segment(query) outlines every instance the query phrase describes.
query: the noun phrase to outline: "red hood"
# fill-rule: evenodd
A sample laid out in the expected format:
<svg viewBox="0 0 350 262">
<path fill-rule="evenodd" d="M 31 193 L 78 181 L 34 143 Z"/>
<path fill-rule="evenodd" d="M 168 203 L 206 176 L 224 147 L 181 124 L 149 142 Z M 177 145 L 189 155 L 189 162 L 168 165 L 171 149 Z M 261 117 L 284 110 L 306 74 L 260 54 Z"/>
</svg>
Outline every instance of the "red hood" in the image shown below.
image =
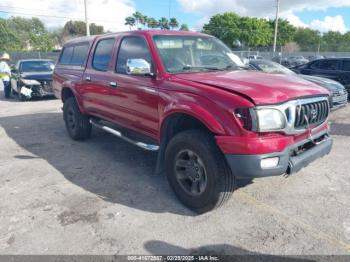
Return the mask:
<svg viewBox="0 0 350 262">
<path fill-rule="evenodd" d="M 272 104 L 279 103 L 296 98 L 301 97 L 323 95 L 329 95 L 329 92 L 325 89 L 319 86 L 296 76 L 291 76 L 275 74 L 269 74 L 260 72 L 244 71 L 226 71 L 224 72 L 181 74 L 177 74 L 176 77 L 186 80 L 209 85 L 217 87 L 248 96 L 253 100 L 255 104 Z"/>
</svg>

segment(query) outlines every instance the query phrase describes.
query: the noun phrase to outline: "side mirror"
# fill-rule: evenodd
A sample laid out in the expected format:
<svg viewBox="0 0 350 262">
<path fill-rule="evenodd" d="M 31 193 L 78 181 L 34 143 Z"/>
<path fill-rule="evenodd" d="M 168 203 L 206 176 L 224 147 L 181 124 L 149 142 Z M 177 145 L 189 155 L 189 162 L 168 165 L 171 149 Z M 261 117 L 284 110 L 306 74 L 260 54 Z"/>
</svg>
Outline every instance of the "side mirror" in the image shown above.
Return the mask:
<svg viewBox="0 0 350 262">
<path fill-rule="evenodd" d="M 127 59 L 126 68 L 126 73 L 130 75 L 152 75 L 151 69 L 151 65 L 146 60 L 142 59 Z"/>
<path fill-rule="evenodd" d="M 13 74 L 17 74 L 18 72 L 18 70 L 14 68 L 12 69 L 11 70 L 12 75 Z"/>
</svg>

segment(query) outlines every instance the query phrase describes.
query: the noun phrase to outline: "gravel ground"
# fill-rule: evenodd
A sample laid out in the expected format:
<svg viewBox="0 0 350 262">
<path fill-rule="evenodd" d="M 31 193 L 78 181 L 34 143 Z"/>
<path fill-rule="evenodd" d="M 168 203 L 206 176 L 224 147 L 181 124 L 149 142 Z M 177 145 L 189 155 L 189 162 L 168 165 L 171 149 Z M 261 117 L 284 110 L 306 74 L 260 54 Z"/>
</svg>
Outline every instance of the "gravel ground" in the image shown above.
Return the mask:
<svg viewBox="0 0 350 262">
<path fill-rule="evenodd" d="M 163 176 L 155 174 L 156 154 L 146 152 L 98 130 L 94 130 L 91 139 L 84 142 L 73 142 L 67 135 L 62 118 L 61 102 L 57 100 L 38 100 L 21 103 L 14 99 L 6 101 L 0 93 L 0 254 L 194 254 L 212 253 L 221 254 L 265 254 L 286 255 L 309 254 L 350 254 L 350 163 L 348 159 L 350 150 L 350 106 L 333 113 L 331 117 L 334 146 L 331 154 L 315 162 L 297 174 L 289 177 L 273 177 L 240 182 L 240 186 L 226 206 L 213 212 L 198 216 L 182 206 L 174 196 Z"/>
</svg>

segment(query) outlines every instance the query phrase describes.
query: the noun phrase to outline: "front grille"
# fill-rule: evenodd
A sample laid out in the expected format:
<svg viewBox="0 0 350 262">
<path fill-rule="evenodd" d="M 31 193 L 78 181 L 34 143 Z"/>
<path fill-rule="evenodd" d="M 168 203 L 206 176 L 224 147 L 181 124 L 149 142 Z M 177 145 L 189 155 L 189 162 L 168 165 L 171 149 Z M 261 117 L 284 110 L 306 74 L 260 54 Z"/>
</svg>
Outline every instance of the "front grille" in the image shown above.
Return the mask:
<svg viewBox="0 0 350 262">
<path fill-rule="evenodd" d="M 39 81 L 41 85 L 41 86 L 43 89 L 43 90 L 47 91 L 51 91 L 52 89 L 52 82 L 51 80 L 47 80 L 45 81 L 41 80 Z"/>
<path fill-rule="evenodd" d="M 294 126 L 297 129 L 305 128 L 309 125 L 312 127 L 322 123 L 327 119 L 329 113 L 329 109 L 328 102 L 324 100 L 323 101 L 319 101 L 305 104 L 303 104 L 296 106 L 295 111 L 296 109 L 296 115 L 295 119 Z"/>
</svg>

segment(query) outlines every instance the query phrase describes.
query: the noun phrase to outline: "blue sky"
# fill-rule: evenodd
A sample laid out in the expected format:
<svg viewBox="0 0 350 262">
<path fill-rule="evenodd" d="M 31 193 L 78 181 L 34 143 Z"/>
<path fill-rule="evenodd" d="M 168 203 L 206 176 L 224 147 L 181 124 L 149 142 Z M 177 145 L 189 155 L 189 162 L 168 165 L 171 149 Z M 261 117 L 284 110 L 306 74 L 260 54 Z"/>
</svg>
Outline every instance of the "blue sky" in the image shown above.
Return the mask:
<svg viewBox="0 0 350 262">
<path fill-rule="evenodd" d="M 176 0 L 170 0 L 172 1 L 167 0 L 157 1 L 157 4 L 153 5 L 149 3 L 155 2 L 151 0 L 134 0 L 136 9 L 145 15 L 152 16 L 157 18 L 164 17 L 168 18 L 169 14 L 169 5 L 171 10 L 170 15 L 172 17 L 176 17 L 180 23 L 184 23 L 190 25 L 192 28 L 201 17 L 200 15 L 193 13 L 184 12 L 179 4 Z"/>
<path fill-rule="evenodd" d="M 200 30 L 203 25 L 208 21 L 212 15 L 229 11 L 235 12 L 241 15 L 251 16 L 265 18 L 274 18 L 276 0 L 160 0 L 88 0 L 90 22 L 104 25 L 105 28 L 111 31 L 127 30 L 129 28 L 124 25 L 125 17 L 129 16 L 137 10 L 148 16 L 157 18 L 169 16 L 169 2 L 171 6 L 170 17 L 176 17 L 180 23 L 187 23 L 192 30 Z M 343 33 L 350 30 L 350 0 L 319 0 L 315 1 L 297 0 L 280 0 L 280 16 L 287 19 L 294 25 L 308 27 L 325 32 L 329 30 L 338 31 Z M 18 15 L 26 17 L 36 16 L 43 20 L 48 28 L 56 28 L 63 25 L 67 20 L 82 20 L 84 17 L 83 0 L 1 0 L 0 7 L 0 11 L 4 11 L 9 13 L 0 13 L 0 17 L 6 17 L 12 15 Z"/>
<path fill-rule="evenodd" d="M 340 15 L 343 17 L 345 24 L 348 29 L 350 29 L 350 7 L 341 8 L 337 7 L 339 8 L 329 8 L 325 10 L 311 11 L 306 11 L 296 12 L 296 15 L 300 17 L 300 18 L 303 22 L 308 24 L 312 21 L 316 19 L 322 20 L 325 16 L 333 16 Z"/>
</svg>

